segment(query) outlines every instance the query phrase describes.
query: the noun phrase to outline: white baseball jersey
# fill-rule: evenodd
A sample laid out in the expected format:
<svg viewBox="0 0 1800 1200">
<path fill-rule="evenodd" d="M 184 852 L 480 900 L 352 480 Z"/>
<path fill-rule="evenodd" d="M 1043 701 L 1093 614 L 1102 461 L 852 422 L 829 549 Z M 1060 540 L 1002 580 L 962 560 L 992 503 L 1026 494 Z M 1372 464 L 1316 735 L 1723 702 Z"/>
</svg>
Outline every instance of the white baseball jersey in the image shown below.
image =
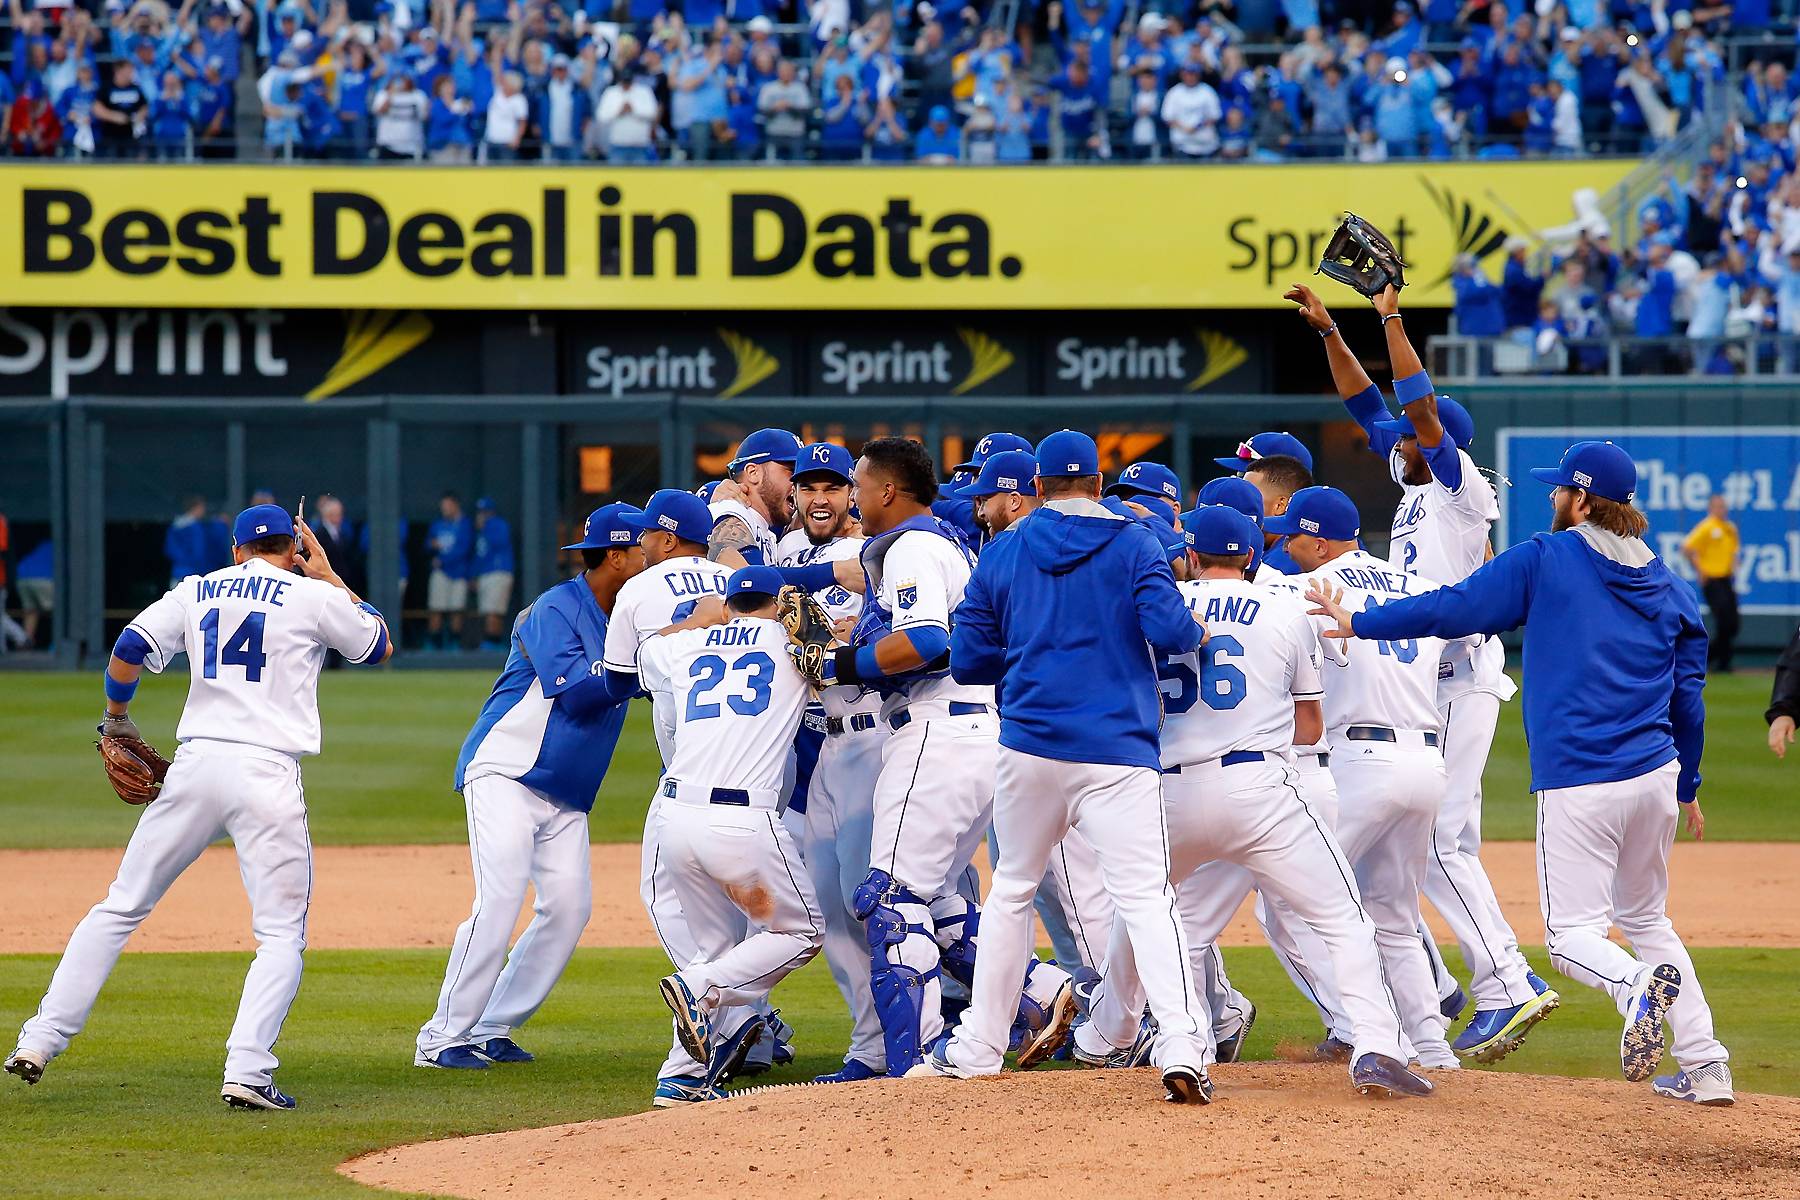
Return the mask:
<svg viewBox="0 0 1800 1200">
<path fill-rule="evenodd" d="M 1460 487 L 1453 492 L 1434 476 L 1422 486 L 1403 482 L 1405 463 L 1397 447 L 1389 455 L 1390 474 L 1404 489 L 1392 523 L 1389 559 L 1397 567 L 1443 584 L 1454 584 L 1467 578 L 1486 561 L 1490 526 L 1500 515 L 1495 490 L 1464 449 L 1457 450 L 1463 476 Z M 1448 642 L 1440 675 L 1440 702 L 1472 690 L 1492 691 L 1507 700 L 1516 690 L 1504 674 L 1504 650 L 1496 639 Z"/>
<path fill-rule="evenodd" d="M 874 579 L 882 606 L 891 614 L 891 627 L 895 632 L 930 626 L 950 631 L 952 614 L 961 601 L 973 567 L 972 555 L 963 547 L 943 536 L 922 530 L 909 530 L 896 537 L 887 548 Z M 899 689 L 884 702 L 884 713 L 904 707 L 911 702 L 963 702 L 993 705 L 993 687 L 959 684 L 947 673 L 895 681 Z"/>
<path fill-rule="evenodd" d="M 837 537 L 823 543 L 814 543 L 804 530 L 794 530 L 785 535 L 777 545 L 777 562 L 783 566 L 803 566 L 818 562 L 853 560 L 859 557 L 865 538 Z M 819 695 L 820 704 L 829 715 L 842 718 L 855 713 L 877 713 L 880 707 L 880 694 L 861 686 L 839 686 L 826 689 Z M 861 595 L 835 584 L 811 594 L 834 621 L 847 618 L 853 621 L 861 614 L 864 602 Z"/>
<path fill-rule="evenodd" d="M 1346 666 L 1331 662 L 1321 670 L 1325 687 L 1324 712 L 1329 742 L 1337 744 L 1348 726 L 1367 725 L 1410 731 L 1438 731 L 1442 720 L 1437 708 L 1437 673 L 1444 640 L 1430 637 L 1392 641 L 1355 641 L 1348 649 Z M 1396 599 L 1435 589 L 1439 585 L 1359 550 L 1344 554 L 1310 575 L 1330 586 L 1344 589 L 1342 605 L 1352 613 Z"/>
<path fill-rule="evenodd" d="M 626 673 L 638 672 L 638 654 L 641 643 L 656 632 L 689 616 L 699 600 L 709 595 L 724 596 L 731 570 L 700 556 L 682 556 L 663 560 L 628 580 L 619 590 L 608 623 L 602 661 L 606 669 Z"/>
<path fill-rule="evenodd" d="M 1161 761 L 1165 767 L 1207 762 L 1236 751 L 1263 751 L 1285 756 L 1294 739 L 1294 701 L 1321 697 L 1319 638 L 1315 627 L 1293 596 L 1244 580 L 1206 579 L 1177 583 L 1185 602 L 1207 628 L 1208 641 L 1193 653 L 1170 657 L 1159 667 L 1165 716 L 1161 737 Z"/>
<path fill-rule="evenodd" d="M 729 517 L 736 517 L 744 521 L 753 536 L 756 549 L 761 553 L 761 563 L 772 565 L 777 562 L 777 539 L 765 518 L 747 505 L 737 500 L 721 500 L 708 504 L 715 529 L 719 522 Z"/>
<path fill-rule="evenodd" d="M 178 740 L 206 739 L 247 744 L 297 756 L 319 753 L 321 736 L 317 705 L 317 679 L 328 648 L 359 664 L 374 655 L 382 644 L 382 622 L 354 604 L 347 590 L 278 568 L 254 557 L 244 563 L 182 580 L 128 624 L 151 646 L 143 665 L 159 674 L 179 652 L 188 651 L 191 682 L 177 734 Z"/>
<path fill-rule="evenodd" d="M 787 633 L 778 620 L 735 616 L 726 624 L 650 638 L 639 650 L 639 677 L 654 699 L 657 728 L 673 745 L 664 776 L 682 783 L 776 793 L 783 789 L 784 775 L 809 689 L 789 657 Z"/>
</svg>

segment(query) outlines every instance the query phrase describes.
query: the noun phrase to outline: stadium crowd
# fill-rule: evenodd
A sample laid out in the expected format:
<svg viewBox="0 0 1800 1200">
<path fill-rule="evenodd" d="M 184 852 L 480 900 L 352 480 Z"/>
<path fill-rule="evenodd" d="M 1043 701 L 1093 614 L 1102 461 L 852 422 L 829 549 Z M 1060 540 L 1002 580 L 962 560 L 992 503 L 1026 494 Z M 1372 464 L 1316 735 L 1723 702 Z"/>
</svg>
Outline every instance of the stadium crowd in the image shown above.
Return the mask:
<svg viewBox="0 0 1800 1200">
<path fill-rule="evenodd" d="M 1686 183 L 1671 181 L 1641 204 L 1635 243 L 1617 246 L 1607 223 L 1595 222 L 1567 245 L 1536 253 L 1524 239 L 1509 240 L 1498 280 L 1468 255 L 1459 259 L 1453 275 L 1455 332 L 1467 336 L 1503 339 L 1529 353 L 1536 366 L 1593 374 L 1607 369 L 1606 338 L 1651 339 L 1629 347 L 1634 372 L 1685 371 L 1712 374 L 1800 370 L 1800 314 L 1800 176 L 1795 173 L 1794 97 L 1781 64 L 1772 64 L 1746 79 L 1747 121 L 1730 123 L 1725 137 L 1712 143 Z M 1769 337 L 1757 351 L 1767 360 L 1751 364 L 1743 338 Z"/>
<path fill-rule="evenodd" d="M 1541 0 L 1512 7 L 1498 0 L 1074 0 L 987 0 L 959 7 L 906 0 L 864 6 L 844 0 L 341 0 L 39 0 L 8 0 L 7 71 L 0 76 L 10 154 L 124 158 L 251 157 L 358 159 L 651 161 L 771 158 L 941 162 L 1112 159 L 1428 158 L 1638 152 L 1672 136 L 1726 75 L 1719 37 L 1761 32 L 1790 17 L 1791 0 L 1742 0 Z M 1753 73 L 1762 103 L 1786 111 L 1796 90 L 1779 62 Z"/>
</svg>

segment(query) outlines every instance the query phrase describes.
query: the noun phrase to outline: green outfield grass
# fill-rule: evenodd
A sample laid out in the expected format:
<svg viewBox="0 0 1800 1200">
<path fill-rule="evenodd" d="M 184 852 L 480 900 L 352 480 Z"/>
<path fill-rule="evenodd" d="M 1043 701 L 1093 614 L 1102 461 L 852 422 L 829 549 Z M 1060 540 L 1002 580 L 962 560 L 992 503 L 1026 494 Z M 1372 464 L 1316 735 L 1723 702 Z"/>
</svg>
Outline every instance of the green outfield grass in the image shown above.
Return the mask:
<svg viewBox="0 0 1800 1200">
<path fill-rule="evenodd" d="M 393 844 L 459 842 L 467 839 L 463 807 L 450 784 L 457 751 L 492 682 L 487 672 L 342 671 L 326 673 L 320 685 L 325 748 L 304 772 L 313 837 L 319 844 Z M 0 728 L 7 729 L 6 792 L 0 803 L 0 847 L 29 848 L 123 845 L 136 815 L 111 797 L 91 745 L 101 700 L 97 677 L 85 674 L 0 674 Z M 1800 840 L 1800 807 L 1790 803 L 1800 765 L 1779 763 L 1766 749 L 1763 720 L 1771 676 L 1753 672 L 1716 678 L 1708 685 L 1708 743 L 1703 794 L 1712 839 L 1774 841 Z M 645 701 L 636 701 L 591 822 L 596 842 L 636 842 L 659 768 Z M 1506 704 L 1485 784 L 1485 835 L 1491 839 L 1532 839 L 1535 821 L 1518 701 Z M 147 677 L 132 708 L 142 730 L 166 750 L 172 748 L 186 677 Z"/>
<path fill-rule="evenodd" d="M 0 1076 L 0 1128 L 7 1132 L 6 1194 L 15 1197 L 306 1197 L 374 1194 L 334 1175 L 335 1164 L 356 1154 L 398 1143 L 624 1114 L 647 1109 L 655 1070 L 667 1046 L 668 1024 L 653 982 L 668 966 L 656 951 L 582 951 L 521 1042 L 542 1056 L 539 1063 L 475 1073 L 425 1071 L 410 1066 L 415 1028 L 429 1014 L 440 980 L 444 952 L 320 952 L 309 955 L 305 983 L 280 1045 L 280 1083 L 302 1103 L 292 1115 L 228 1111 L 216 1097 L 223 1050 L 247 956 L 240 954 L 126 955 L 102 997 L 89 1029 L 34 1089 Z M 1800 1094 L 1800 1007 L 1769 1002 L 1792 991 L 1800 950 L 1701 950 L 1696 956 L 1740 1090 Z M 1562 981 L 1533 953 L 1538 969 L 1563 990 L 1566 1005 L 1499 1069 L 1617 1078 L 1617 1018 L 1603 994 Z M 788 980 L 775 997 L 799 1032 L 799 1064 L 764 1081 L 787 1082 L 836 1067 L 849 1027 L 841 1002 L 820 961 Z M 1317 1024 L 1266 949 L 1227 951 L 1234 982 L 1261 1006 L 1248 1057 L 1271 1058 L 1279 1041 L 1317 1040 Z M 13 1027 L 33 1009 L 55 963 L 49 956 L 0 956 L 0 1024 Z"/>
</svg>

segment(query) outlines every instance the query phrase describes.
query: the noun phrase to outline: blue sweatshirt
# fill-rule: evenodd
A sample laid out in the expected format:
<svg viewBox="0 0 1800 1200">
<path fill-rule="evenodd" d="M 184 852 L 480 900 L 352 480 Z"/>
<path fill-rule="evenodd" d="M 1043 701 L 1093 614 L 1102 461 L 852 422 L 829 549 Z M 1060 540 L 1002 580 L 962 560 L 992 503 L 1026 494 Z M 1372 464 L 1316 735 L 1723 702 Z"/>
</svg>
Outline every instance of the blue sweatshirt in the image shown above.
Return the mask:
<svg viewBox="0 0 1800 1200">
<path fill-rule="evenodd" d="M 499 515 L 491 515 L 475 532 L 470 573 L 475 576 L 498 572 L 512 573 L 515 569 L 515 559 L 509 524 Z"/>
<path fill-rule="evenodd" d="M 1184 605 L 1158 539 L 1143 522 L 1124 519 L 1089 500 L 1060 500 L 1044 506 L 990 544 L 969 581 L 950 637 L 951 673 L 961 683 L 1003 685 L 999 743 L 1014 750 L 1063 761 L 1160 769 L 1159 734 L 1161 711 L 1155 656 L 1189 653 L 1200 643 L 1201 631 Z"/>
<path fill-rule="evenodd" d="M 1692 802 L 1698 790 L 1704 735 L 1704 680 L 1708 639 L 1692 594 L 1642 543 L 1584 526 L 1580 529 L 1539 535 L 1500 554 L 1459 584 L 1363 611 L 1352 618 L 1357 636 L 1385 641 L 1423 635 L 1449 638 L 1524 627 L 1523 710 L 1534 791 L 1634 779 L 1679 758 L 1678 800 Z"/>
</svg>

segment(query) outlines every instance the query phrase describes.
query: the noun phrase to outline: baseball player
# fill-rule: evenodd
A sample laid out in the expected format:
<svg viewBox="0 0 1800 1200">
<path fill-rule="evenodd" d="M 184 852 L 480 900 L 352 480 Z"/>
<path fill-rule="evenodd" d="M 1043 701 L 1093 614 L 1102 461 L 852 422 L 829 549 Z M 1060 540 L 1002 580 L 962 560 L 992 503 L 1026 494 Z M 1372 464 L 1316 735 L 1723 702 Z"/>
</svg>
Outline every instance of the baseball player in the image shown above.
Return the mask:
<svg viewBox="0 0 1800 1200">
<path fill-rule="evenodd" d="M 946 656 L 957 610 L 972 569 L 972 554 L 955 528 L 930 514 L 938 489 L 935 469 L 922 444 L 893 436 L 866 443 L 854 474 L 853 497 L 868 537 L 860 556 L 867 577 L 863 610 L 850 645 L 837 651 L 829 665 L 835 683 L 871 685 L 884 694 L 880 718 L 889 728 L 875 794 L 870 871 L 853 896 L 853 912 L 864 922 L 871 955 L 871 985 L 882 1026 L 889 1075 L 902 1075 L 920 1062 L 924 1048 L 942 1032 L 940 969 L 967 985 L 974 979 L 979 907 L 958 891 L 961 878 L 987 830 L 993 801 L 997 725 L 991 687 L 957 682 L 949 675 Z M 1034 960 L 1017 965 L 1026 980 L 1018 1015 L 1025 1028 L 1020 1053 L 1024 1064 L 1033 1066 L 1061 1046 L 1074 1012 L 1068 973 Z"/>
<path fill-rule="evenodd" d="M 868 871 L 875 785 L 880 773 L 886 727 L 879 721 L 880 695 L 864 687 L 826 688 L 809 708 L 804 721 L 817 723 L 820 742 L 807 789 L 802 856 L 823 914 L 823 948 L 827 963 L 853 1018 L 850 1046 L 840 1070 L 816 1077 L 816 1082 L 849 1082 L 886 1074 L 886 1054 L 870 984 L 869 956 L 861 924 L 852 913 L 852 896 Z M 776 555 L 784 568 L 857 558 L 863 543 L 849 510 L 853 460 L 845 447 L 817 442 L 799 450 L 793 478 L 797 527 L 780 540 Z M 834 583 L 812 594 L 836 623 L 854 622 L 862 610 L 862 596 Z"/>
<path fill-rule="evenodd" d="M 1727 1053 L 1714 1034 L 1711 1015 L 1690 957 L 1666 915 L 1669 850 L 1681 817 L 1694 838 L 1703 836 L 1704 820 L 1697 797 L 1704 732 L 1705 629 L 1692 595 L 1643 542 L 1648 520 L 1633 505 L 1637 471 L 1628 453 L 1611 443 L 1583 442 L 1570 447 L 1557 467 L 1533 469 L 1534 477 L 1552 486 L 1553 530 L 1504 551 L 1459 584 L 1359 613 L 1325 587 L 1308 592 L 1343 633 L 1383 640 L 1524 631 L 1524 720 L 1539 808 L 1537 854 L 1548 949 L 1558 971 L 1609 994 L 1624 1019 L 1619 1058 L 1627 1080 L 1649 1079 L 1664 1053 L 1667 1016 L 1679 1072 L 1653 1080 L 1658 1094 L 1690 1102 L 1726 1106 L 1734 1101 Z M 1635 955 L 1607 939 L 1612 924 L 1624 933 Z"/>
<path fill-rule="evenodd" d="M 1053 849 L 1071 827 L 1081 829 L 1094 851 L 1135 955 L 1158 1029 L 1152 1053 L 1172 1103 L 1206 1103 L 1211 1099 L 1201 1015 L 1168 876 L 1168 834 L 1163 820 L 1157 760 L 1158 695 L 1155 669 L 1147 650 L 1186 653 L 1199 645 L 1203 633 L 1180 599 L 1162 546 L 1147 525 L 1102 506 L 1097 447 L 1088 435 L 1065 430 L 1048 436 L 1037 450 L 1039 508 L 1011 535 L 995 539 L 969 583 L 951 640 L 952 675 L 971 686 L 1004 684 L 1004 707 L 993 806 L 1000 853 L 986 911 L 986 944 L 977 965 L 972 1004 L 952 1037 L 932 1046 L 924 1070 L 965 1078 L 1000 1071 L 1032 938 L 1031 905 Z"/>
<path fill-rule="evenodd" d="M 725 551 L 734 551 L 747 563 L 772 565 L 776 560 L 777 541 L 792 519 L 791 476 L 802 443 L 792 432 L 771 427 L 753 432 L 741 441 L 736 455 L 727 467 L 728 480 L 715 489 L 708 505 L 713 523 L 708 555 L 716 559 Z"/>
<path fill-rule="evenodd" d="M 1313 466 L 1313 455 L 1300 439 L 1288 432 L 1264 432 L 1253 435 L 1241 442 L 1233 456 L 1215 458 L 1215 462 L 1225 470 L 1241 475 L 1246 473 L 1255 462 L 1273 456 L 1285 456 L 1294 458 L 1310 473 Z"/>
<path fill-rule="evenodd" d="M 1355 871 L 1364 906 L 1375 922 L 1391 992 L 1418 1061 L 1427 1068 L 1454 1068 L 1459 1064 L 1444 1038 L 1445 1023 L 1429 959 L 1417 933 L 1417 897 L 1445 784 L 1436 699 L 1437 664 L 1442 655 L 1442 639 L 1422 638 L 1355 648 L 1344 665 L 1328 662 L 1324 668 L 1326 733 L 1339 800 L 1336 836 Z M 1296 492 L 1284 513 L 1264 523 L 1287 538 L 1289 551 L 1305 572 L 1346 590 L 1348 607 L 1378 606 L 1435 586 L 1359 549 L 1360 522 L 1353 501 L 1337 489 L 1316 486 Z M 1346 981 L 1338 979 L 1340 998 Z"/>
<path fill-rule="evenodd" d="M 275 1085 L 275 1044 L 300 982 L 311 884 L 311 852 L 299 760 L 321 749 L 316 683 L 327 649 L 359 665 L 385 662 L 394 650 L 384 618 L 345 587 L 305 526 L 276 505 L 257 505 L 240 512 L 233 524 L 233 565 L 181 581 L 129 623 L 116 641 L 105 675 L 104 737 L 140 738 L 128 710 L 144 668 L 160 674 L 176 655 L 187 652 L 191 679 L 177 735 L 180 744 L 158 796 L 147 805 L 134 830 L 109 893 L 78 923 L 36 1014 L 26 1022 L 4 1069 L 31 1085 L 83 1027 L 127 940 L 178 877 L 214 839 L 228 835 L 235 846 L 258 943 L 228 1042 L 221 1098 L 233 1107 L 287 1111 L 297 1103 Z M 297 531 L 309 554 L 297 552 Z"/>
<path fill-rule="evenodd" d="M 1186 522 L 1194 580 L 1177 584 L 1189 609 L 1207 630 L 1207 643 L 1198 650 L 1161 659 L 1160 676 L 1180 685 L 1172 695 L 1165 690 L 1161 742 L 1163 805 L 1168 824 L 1171 878 L 1184 900 L 1210 906 L 1198 935 L 1210 943 L 1235 913 L 1248 881 L 1225 887 L 1225 875 L 1253 877 L 1257 887 L 1287 902 L 1327 946 L 1352 1019 L 1355 1047 L 1349 1075 L 1360 1092 L 1386 1097 L 1429 1095 L 1432 1084 L 1407 1070 L 1408 1050 L 1382 977 L 1374 926 L 1362 906 L 1349 866 L 1329 828 L 1303 798 L 1288 758 L 1293 742 L 1313 742 L 1322 735 L 1320 640 L 1300 598 L 1250 583 L 1243 574 L 1261 534 L 1244 515 L 1220 505 L 1197 508 Z M 1116 928 L 1105 977 L 1095 994 L 1089 1023 L 1076 1028 L 1076 1057 L 1098 1066 L 1135 1034 L 1144 999 L 1128 939 Z"/>
<path fill-rule="evenodd" d="M 622 587 L 645 567 L 638 529 L 625 520 L 641 510 L 617 502 L 597 509 L 586 520 L 583 539 L 562 549 L 580 551 L 585 571 L 541 594 L 515 621 L 508 660 L 458 754 L 455 783 L 467 804 L 475 893 L 471 915 L 456 931 L 436 1009 L 417 1035 L 415 1066 L 472 1070 L 533 1059 L 511 1036 L 543 1003 L 572 956 L 593 907 L 587 821 L 623 725 L 628 704 L 609 693 L 601 659 L 609 620 Z M 509 955 L 508 942 L 529 885 L 535 892 L 534 917 Z"/>
<path fill-rule="evenodd" d="M 719 1095 L 710 1066 L 714 1053 L 713 1019 L 723 1006 L 765 1002 L 772 987 L 817 955 L 824 921 L 790 835 L 777 816 L 792 742 L 809 694 L 806 682 L 789 658 L 787 632 L 774 615 L 783 578 L 772 566 L 742 567 L 727 580 L 727 622 L 652 636 L 638 651 L 639 678 L 654 698 L 656 724 L 673 750 L 659 785 L 656 813 L 659 868 L 672 883 L 696 951 L 659 984 L 692 1071 L 707 1068 L 695 1095 L 664 1097 L 660 1081 L 655 1104 L 710 1099 Z"/>
<path fill-rule="evenodd" d="M 1179 478 L 1171 468 L 1159 463 L 1143 461 L 1130 464 L 1121 471 L 1116 481 L 1102 493 L 1106 497 L 1134 501 L 1143 505 L 1172 528 L 1178 525 L 1182 493 Z"/>
<path fill-rule="evenodd" d="M 1531 972 L 1479 859 L 1481 782 L 1502 703 L 1516 692 L 1504 671 L 1504 651 L 1496 639 L 1451 642 L 1440 670 L 1437 691 L 1449 784 L 1435 829 L 1423 892 L 1455 934 L 1470 972 L 1476 1012 L 1453 1045 L 1457 1053 L 1480 1061 L 1498 1061 L 1518 1046 L 1532 1027 L 1558 1007 L 1559 997 Z M 1389 557 L 1395 566 L 1447 584 L 1462 581 L 1490 557 L 1489 528 L 1499 511 L 1496 495 L 1468 453 L 1476 428 L 1465 407 L 1447 396 L 1438 397 L 1404 329 L 1393 287 L 1376 297 L 1395 377 L 1394 389 L 1407 414 L 1396 420 L 1315 294 L 1298 284 L 1288 294 L 1310 326 L 1321 333 L 1340 396 L 1403 492 L 1393 520 Z"/>
<path fill-rule="evenodd" d="M 1314 484 L 1307 460 L 1288 454 L 1266 456 L 1249 464 L 1242 477 L 1257 487 L 1262 496 L 1265 517 L 1278 516 L 1284 512 L 1290 499 L 1296 492 Z M 1300 569 L 1286 549 L 1283 538 L 1264 525 L 1264 552 L 1259 569 L 1275 574 L 1297 575 Z"/>
<path fill-rule="evenodd" d="M 646 638 L 693 615 L 696 609 L 722 600 L 730 569 L 705 557 L 713 522 L 704 500 L 679 489 L 661 489 L 650 497 L 641 514 L 624 513 L 622 521 L 640 531 L 646 567 L 620 588 L 607 622 L 602 660 L 612 697 L 622 700 L 639 693 L 638 650 Z M 692 1060 L 676 1037 L 659 1077 L 655 1100 L 659 1107 L 705 1098 L 714 1084 L 740 1070 L 746 1056 L 767 1031 L 761 1016 L 734 1005 L 712 1023 L 720 1039 L 711 1078 L 694 1072 Z M 678 968 L 698 958 L 699 950 L 690 932 L 671 876 L 659 856 L 657 812 L 663 800 L 659 791 L 647 811 L 639 890 L 660 943 Z M 659 723 L 654 732 L 665 765 L 675 751 L 667 730 Z"/>
<path fill-rule="evenodd" d="M 1014 451 L 1033 452 L 1033 443 L 1013 433 L 997 431 L 984 436 L 977 442 L 969 460 L 953 467 L 949 484 L 931 506 L 933 514 L 955 526 L 972 546 L 979 548 L 990 535 L 981 524 L 977 513 L 978 505 L 961 490 L 977 479 L 988 458 L 1001 453 Z"/>
<path fill-rule="evenodd" d="M 1097 973 L 1104 964 L 1105 945 L 1115 914 L 1091 847 L 1079 832 L 1071 831 L 1053 851 L 1035 903 L 1061 965 L 1078 963 Z M 1040 505 L 1035 489 L 1036 457 L 1031 450 L 1001 450 L 986 456 L 975 479 L 955 492 L 972 504 L 974 518 L 989 540 L 1009 531 Z M 990 839 L 990 850 L 997 851 L 998 839 Z"/>
</svg>

